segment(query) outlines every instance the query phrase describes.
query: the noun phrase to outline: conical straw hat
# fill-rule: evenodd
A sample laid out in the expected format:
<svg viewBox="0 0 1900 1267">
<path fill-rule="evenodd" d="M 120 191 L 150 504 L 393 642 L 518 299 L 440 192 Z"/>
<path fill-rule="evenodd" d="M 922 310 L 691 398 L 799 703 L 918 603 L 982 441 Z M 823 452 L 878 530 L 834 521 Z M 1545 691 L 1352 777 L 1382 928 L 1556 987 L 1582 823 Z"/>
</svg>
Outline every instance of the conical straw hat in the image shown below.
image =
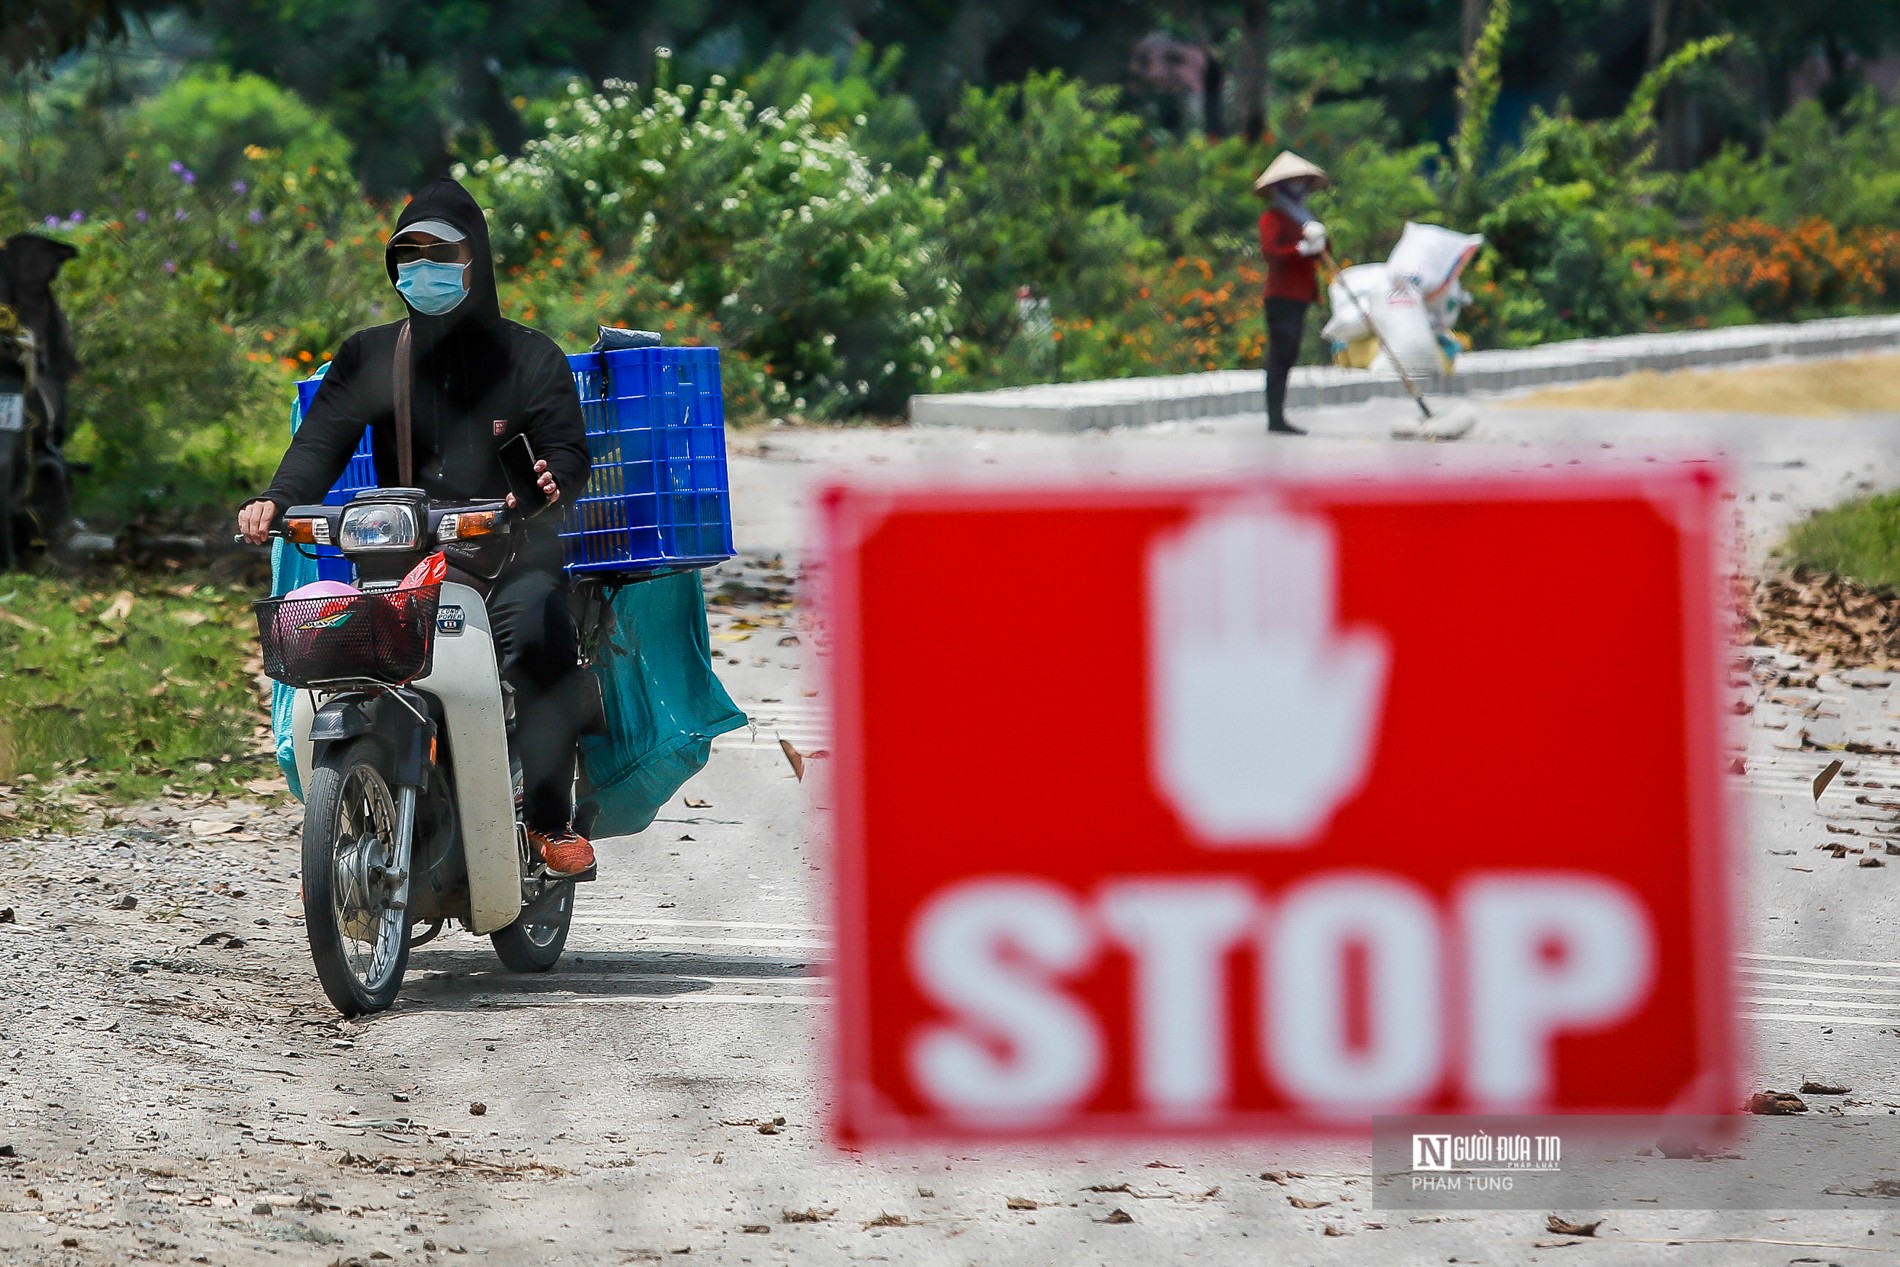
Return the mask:
<svg viewBox="0 0 1900 1267">
<path fill-rule="evenodd" d="M 1264 194 L 1276 183 L 1295 177 L 1312 177 L 1322 184 L 1330 183 L 1330 179 L 1324 171 L 1316 165 L 1290 151 L 1282 151 L 1271 163 L 1255 182 L 1253 187 L 1255 192 Z"/>
</svg>

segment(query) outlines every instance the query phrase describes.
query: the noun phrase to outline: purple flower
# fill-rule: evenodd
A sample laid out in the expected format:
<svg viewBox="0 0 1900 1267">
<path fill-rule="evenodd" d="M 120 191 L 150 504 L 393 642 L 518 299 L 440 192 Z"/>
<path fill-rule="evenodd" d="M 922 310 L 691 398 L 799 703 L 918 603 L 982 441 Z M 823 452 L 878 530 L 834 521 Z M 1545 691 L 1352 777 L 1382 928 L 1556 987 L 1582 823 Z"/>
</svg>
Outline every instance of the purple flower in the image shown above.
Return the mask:
<svg viewBox="0 0 1900 1267">
<path fill-rule="evenodd" d="M 185 209 L 181 208 L 175 211 L 175 220 L 181 222 L 185 221 L 189 219 L 189 213 Z"/>
<path fill-rule="evenodd" d="M 190 185 L 195 184 L 196 177 L 194 172 L 188 169 L 181 172 L 181 178 L 185 184 Z"/>
<path fill-rule="evenodd" d="M 78 224 L 83 222 L 85 218 L 85 213 L 81 210 L 74 209 L 68 219 L 68 223 L 73 224 Z"/>
<path fill-rule="evenodd" d="M 249 213 L 248 218 L 252 224 L 261 224 L 264 219 L 264 213 L 258 209 L 252 209 Z"/>
<path fill-rule="evenodd" d="M 142 208 L 135 210 L 134 215 L 135 220 L 139 223 L 146 223 L 149 218 L 147 211 Z"/>
<path fill-rule="evenodd" d="M 235 193 L 242 195 L 247 194 L 249 186 L 246 181 L 240 180 L 233 184 L 232 188 Z"/>
<path fill-rule="evenodd" d="M 225 248 L 228 252 L 235 252 L 238 248 L 238 242 L 234 239 L 227 239 L 224 244 Z"/>
<path fill-rule="evenodd" d="M 175 261 L 167 259 L 164 263 L 163 267 L 168 274 L 176 273 L 177 269 Z"/>
<path fill-rule="evenodd" d="M 50 215 L 44 219 L 43 223 L 44 227 L 51 228 L 56 228 L 60 226 L 60 221 L 58 217 Z"/>
<path fill-rule="evenodd" d="M 185 171 L 185 167 L 182 161 L 174 160 L 169 165 L 169 169 L 175 174 L 181 174 Z"/>
</svg>

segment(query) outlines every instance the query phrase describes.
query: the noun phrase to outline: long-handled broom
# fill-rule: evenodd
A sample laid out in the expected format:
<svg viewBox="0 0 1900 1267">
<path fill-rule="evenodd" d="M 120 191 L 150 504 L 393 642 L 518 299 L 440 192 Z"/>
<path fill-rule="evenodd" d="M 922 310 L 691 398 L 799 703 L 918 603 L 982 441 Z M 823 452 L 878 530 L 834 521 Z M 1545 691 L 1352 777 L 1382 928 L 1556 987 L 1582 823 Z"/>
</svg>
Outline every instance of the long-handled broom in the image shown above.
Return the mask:
<svg viewBox="0 0 1900 1267">
<path fill-rule="evenodd" d="M 1352 286 L 1343 287 L 1361 317 L 1391 361 L 1407 391 L 1419 410 L 1421 421 L 1417 427 L 1399 426 L 1394 428 L 1395 438 L 1419 438 L 1429 440 L 1447 440 L 1460 438 L 1471 431 L 1477 420 L 1476 413 L 1467 406 L 1457 405 L 1434 410 L 1397 355 L 1385 341 L 1378 326 Z M 1327 249 L 1321 256 L 1336 281 L 1343 270 Z"/>
</svg>

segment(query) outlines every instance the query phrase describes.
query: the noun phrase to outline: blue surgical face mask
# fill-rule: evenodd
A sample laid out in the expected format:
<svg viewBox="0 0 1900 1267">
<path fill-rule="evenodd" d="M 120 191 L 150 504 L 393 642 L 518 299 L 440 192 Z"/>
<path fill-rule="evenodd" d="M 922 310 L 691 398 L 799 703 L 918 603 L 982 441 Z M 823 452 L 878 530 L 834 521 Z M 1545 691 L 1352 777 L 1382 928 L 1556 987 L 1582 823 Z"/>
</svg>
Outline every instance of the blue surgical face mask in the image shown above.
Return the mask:
<svg viewBox="0 0 1900 1267">
<path fill-rule="evenodd" d="M 412 308 L 425 315 L 442 315 L 454 309 L 467 296 L 466 264 L 448 264 L 422 260 L 398 265 L 396 288 Z"/>
</svg>

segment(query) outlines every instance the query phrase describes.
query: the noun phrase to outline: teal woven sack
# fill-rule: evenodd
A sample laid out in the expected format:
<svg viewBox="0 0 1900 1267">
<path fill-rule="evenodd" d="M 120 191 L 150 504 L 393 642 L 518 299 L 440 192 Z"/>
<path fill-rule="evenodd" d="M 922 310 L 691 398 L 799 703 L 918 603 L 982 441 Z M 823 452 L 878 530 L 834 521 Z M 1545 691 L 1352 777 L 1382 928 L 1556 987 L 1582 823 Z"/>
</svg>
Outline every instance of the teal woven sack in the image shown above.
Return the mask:
<svg viewBox="0 0 1900 1267">
<path fill-rule="evenodd" d="M 713 672 L 705 607 L 699 573 L 685 572 L 630 584 L 618 590 L 612 599 L 613 625 L 596 650 L 594 667 L 605 706 L 607 733 L 583 737 L 581 755 L 584 775 L 582 797 L 601 807 L 591 834 L 598 839 L 644 831 L 670 797 L 707 763 L 712 739 L 748 723 Z"/>
<path fill-rule="evenodd" d="M 275 754 L 291 791 L 300 801 L 303 797 L 296 765 L 292 732 L 292 710 L 296 691 L 280 682 L 272 682 L 272 725 Z M 295 589 L 319 579 L 317 561 L 282 540 L 272 542 L 272 597 L 281 597 Z M 294 437 L 304 417 L 300 399 L 292 405 L 290 420 L 291 432 Z M 328 363 L 318 369 L 317 376 L 323 375 L 329 367 Z"/>
</svg>

